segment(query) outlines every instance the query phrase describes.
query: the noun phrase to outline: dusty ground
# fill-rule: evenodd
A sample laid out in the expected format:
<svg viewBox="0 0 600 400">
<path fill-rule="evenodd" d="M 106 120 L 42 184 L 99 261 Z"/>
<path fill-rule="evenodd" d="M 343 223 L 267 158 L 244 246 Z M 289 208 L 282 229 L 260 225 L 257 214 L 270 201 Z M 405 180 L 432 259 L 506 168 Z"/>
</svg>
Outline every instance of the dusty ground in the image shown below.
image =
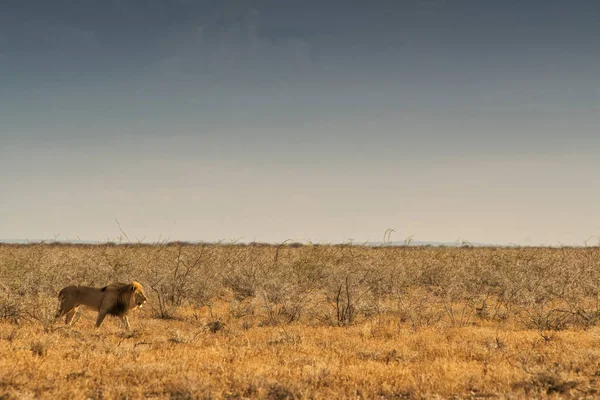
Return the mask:
<svg viewBox="0 0 600 400">
<path fill-rule="evenodd" d="M 222 327 L 208 324 L 212 319 L 206 310 L 197 311 L 185 310 L 177 320 L 152 319 L 149 312 L 135 312 L 132 319 L 133 333 L 126 333 L 116 319 L 108 319 L 100 329 L 94 328 L 94 313 L 87 311 L 74 327 L 65 329 L 58 324 L 47 333 L 40 325 L 0 323 L 0 398 L 97 398 L 274 398 L 499 398 L 594 398 L 600 395 L 598 381 L 600 373 L 600 329 L 554 332 L 551 337 L 534 330 L 517 330 L 498 326 L 432 327 L 415 330 L 390 318 L 376 318 L 348 327 L 311 326 L 300 324 L 280 326 L 255 326 L 252 320 L 230 320 L 215 334 L 209 329 Z"/>
</svg>

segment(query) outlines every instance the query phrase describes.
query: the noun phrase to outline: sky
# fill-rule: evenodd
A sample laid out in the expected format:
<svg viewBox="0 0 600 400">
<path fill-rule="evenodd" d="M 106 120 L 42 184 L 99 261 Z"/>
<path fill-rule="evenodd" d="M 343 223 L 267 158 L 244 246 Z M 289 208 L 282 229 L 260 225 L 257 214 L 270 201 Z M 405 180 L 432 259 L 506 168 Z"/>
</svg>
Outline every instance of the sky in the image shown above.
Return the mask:
<svg viewBox="0 0 600 400">
<path fill-rule="evenodd" d="M 288 239 L 324 243 L 382 241 L 386 229 L 394 229 L 390 240 L 459 241 L 507 245 L 579 245 L 600 243 L 600 3 L 596 0 L 405 0 L 341 1 L 244 0 L 202 1 L 180 0 L 4 0 L 0 6 L 0 239 L 114 240 L 124 233 L 132 240 L 242 241 L 281 242 Z"/>
</svg>

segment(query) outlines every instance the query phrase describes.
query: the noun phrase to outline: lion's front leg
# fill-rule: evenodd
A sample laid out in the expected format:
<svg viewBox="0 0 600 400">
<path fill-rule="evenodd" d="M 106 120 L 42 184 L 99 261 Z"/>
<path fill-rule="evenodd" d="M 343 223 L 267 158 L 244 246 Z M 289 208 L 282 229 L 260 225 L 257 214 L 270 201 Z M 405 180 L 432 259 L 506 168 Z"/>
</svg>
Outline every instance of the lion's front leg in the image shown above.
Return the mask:
<svg viewBox="0 0 600 400">
<path fill-rule="evenodd" d="M 125 315 L 124 315 L 120 317 L 127 331 L 129 331 L 131 330 L 130 325 L 128 319 L 129 318 Z"/>
<path fill-rule="evenodd" d="M 72 321 L 76 312 L 76 308 L 72 309 L 66 313 L 65 322 L 66 325 L 70 326 L 72 325 Z"/>
<path fill-rule="evenodd" d="M 79 307 L 75 307 L 66 313 L 65 322 L 66 325 L 71 326 L 75 324 L 79 318 L 80 316 Z"/>
<path fill-rule="evenodd" d="M 70 324 L 72 326 L 80 319 L 82 312 L 80 308 L 78 307 L 77 306 L 74 310 L 74 315 L 72 320 Z"/>
<path fill-rule="evenodd" d="M 96 323 L 96 327 L 99 328 L 102 323 L 104 319 L 106 316 L 106 312 L 104 311 L 99 311 Z"/>
</svg>

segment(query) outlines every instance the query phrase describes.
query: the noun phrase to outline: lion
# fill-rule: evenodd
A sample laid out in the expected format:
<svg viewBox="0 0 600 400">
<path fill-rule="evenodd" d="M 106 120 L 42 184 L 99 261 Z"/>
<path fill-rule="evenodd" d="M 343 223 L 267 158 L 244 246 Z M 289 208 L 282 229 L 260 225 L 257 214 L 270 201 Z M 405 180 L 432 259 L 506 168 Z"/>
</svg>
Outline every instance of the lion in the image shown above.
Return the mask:
<svg viewBox="0 0 600 400">
<path fill-rule="evenodd" d="M 76 322 L 78 318 L 74 319 L 75 315 L 79 316 L 78 310 L 81 305 L 98 312 L 96 323 L 96 328 L 100 327 L 106 315 L 116 316 L 120 317 L 125 326 L 128 331 L 131 330 L 127 316 L 128 312 L 136 308 L 141 308 L 143 304 L 147 301 L 142 285 L 136 281 L 130 283 L 114 283 L 102 288 L 98 288 L 82 286 L 69 286 L 64 288 L 60 291 L 58 296 L 59 302 L 59 308 L 56 315 L 56 320 L 66 314 L 65 324 L 71 326 Z"/>
</svg>

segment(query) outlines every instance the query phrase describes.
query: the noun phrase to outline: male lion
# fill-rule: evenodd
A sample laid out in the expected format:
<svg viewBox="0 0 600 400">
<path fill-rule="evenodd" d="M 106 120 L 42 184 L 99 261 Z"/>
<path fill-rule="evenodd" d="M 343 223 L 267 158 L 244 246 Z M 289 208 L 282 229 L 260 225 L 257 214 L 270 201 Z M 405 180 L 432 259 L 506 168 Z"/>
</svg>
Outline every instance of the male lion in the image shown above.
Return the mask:
<svg viewBox="0 0 600 400">
<path fill-rule="evenodd" d="M 74 317 L 77 313 L 79 306 L 83 305 L 98 312 L 96 323 L 96 327 L 100 327 L 106 315 L 119 316 L 123 322 L 127 330 L 131 330 L 127 316 L 129 311 L 137 307 L 141 308 L 147 300 L 142 285 L 138 282 L 134 281 L 131 283 L 114 283 L 102 288 L 97 288 L 81 286 L 69 286 L 64 288 L 60 291 L 58 296 L 59 302 L 59 310 L 57 311 L 56 318 L 66 315 L 65 324 L 72 326 L 75 322 Z"/>
</svg>

